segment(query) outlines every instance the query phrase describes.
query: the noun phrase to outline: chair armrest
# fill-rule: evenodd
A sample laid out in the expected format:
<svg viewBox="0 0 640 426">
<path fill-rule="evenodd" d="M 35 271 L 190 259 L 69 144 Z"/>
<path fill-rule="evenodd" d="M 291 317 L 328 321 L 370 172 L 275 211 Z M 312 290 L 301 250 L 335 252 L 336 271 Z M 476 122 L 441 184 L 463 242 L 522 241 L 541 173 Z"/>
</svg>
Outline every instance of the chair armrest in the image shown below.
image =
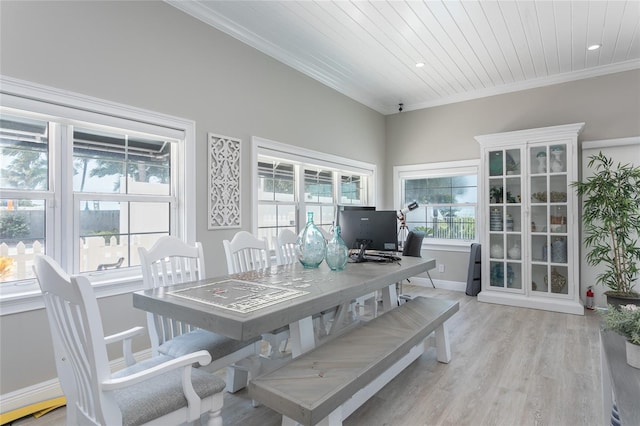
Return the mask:
<svg viewBox="0 0 640 426">
<path fill-rule="evenodd" d="M 140 383 L 146 380 L 160 375 L 172 370 L 182 368 L 190 371 L 193 364 L 198 363 L 202 366 L 211 363 L 211 355 L 205 350 L 195 352 L 179 357 L 139 372 L 127 376 L 106 380 L 101 383 L 103 390 L 108 391 L 116 390 Z"/>
<path fill-rule="evenodd" d="M 123 346 L 123 356 L 125 360 L 126 365 L 129 366 L 133 365 L 136 362 L 132 352 L 131 343 L 133 338 L 139 336 L 145 335 L 145 327 L 134 327 L 128 330 L 104 337 L 105 344 L 109 344 L 116 343 L 122 340 Z"/>
<path fill-rule="evenodd" d="M 202 401 L 194 389 L 192 382 L 192 366 L 196 363 L 203 365 L 208 365 L 211 361 L 211 356 L 208 351 L 203 350 L 176 358 L 142 371 L 120 378 L 106 380 L 101 383 L 101 386 L 104 391 L 111 391 L 134 385 L 164 374 L 168 371 L 182 369 L 181 377 L 183 395 L 187 401 L 188 419 L 195 419 L 199 416 Z"/>
</svg>

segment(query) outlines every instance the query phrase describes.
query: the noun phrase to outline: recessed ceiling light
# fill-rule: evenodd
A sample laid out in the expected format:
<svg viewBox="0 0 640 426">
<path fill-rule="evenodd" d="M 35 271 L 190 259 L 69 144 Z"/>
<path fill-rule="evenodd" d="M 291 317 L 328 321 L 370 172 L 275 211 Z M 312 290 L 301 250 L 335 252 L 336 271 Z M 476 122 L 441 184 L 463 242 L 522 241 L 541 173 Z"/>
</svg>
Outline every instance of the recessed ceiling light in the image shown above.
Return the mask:
<svg viewBox="0 0 640 426">
<path fill-rule="evenodd" d="M 599 44 L 594 44 L 589 46 L 588 46 L 587 50 L 592 51 L 599 49 L 602 46 Z"/>
<path fill-rule="evenodd" d="M 425 63 L 423 62 L 418 62 L 414 65 L 418 68 L 424 67 Z"/>
</svg>

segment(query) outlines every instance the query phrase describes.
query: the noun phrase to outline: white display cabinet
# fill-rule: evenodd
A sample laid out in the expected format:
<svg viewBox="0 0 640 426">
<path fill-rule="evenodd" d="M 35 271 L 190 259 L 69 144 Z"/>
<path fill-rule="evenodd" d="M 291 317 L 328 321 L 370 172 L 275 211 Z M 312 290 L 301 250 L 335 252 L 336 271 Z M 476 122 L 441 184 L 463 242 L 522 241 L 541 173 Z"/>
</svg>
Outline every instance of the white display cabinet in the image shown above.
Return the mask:
<svg viewBox="0 0 640 426">
<path fill-rule="evenodd" d="M 578 151 L 577 138 L 585 123 L 573 124 L 479 136 L 475 138 L 481 145 L 481 177 L 479 189 L 479 229 L 482 245 L 482 290 L 478 295 L 478 301 L 548 310 L 583 315 L 584 310 L 579 297 L 579 248 L 577 194 L 570 184 L 578 179 Z"/>
</svg>

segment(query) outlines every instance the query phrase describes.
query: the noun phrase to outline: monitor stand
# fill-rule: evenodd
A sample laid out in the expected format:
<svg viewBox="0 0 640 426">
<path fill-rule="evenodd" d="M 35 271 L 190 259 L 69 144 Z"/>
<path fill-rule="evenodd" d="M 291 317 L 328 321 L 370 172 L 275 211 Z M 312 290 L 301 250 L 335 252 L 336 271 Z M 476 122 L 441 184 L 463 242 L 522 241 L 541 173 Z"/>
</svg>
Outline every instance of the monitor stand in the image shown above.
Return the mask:
<svg viewBox="0 0 640 426">
<path fill-rule="evenodd" d="M 371 242 L 371 240 L 365 239 L 357 239 L 355 244 L 359 247 L 357 256 L 354 256 L 354 258 L 352 258 L 353 262 L 356 263 L 367 262 L 367 259 L 365 257 L 365 252 L 368 246 Z"/>
</svg>

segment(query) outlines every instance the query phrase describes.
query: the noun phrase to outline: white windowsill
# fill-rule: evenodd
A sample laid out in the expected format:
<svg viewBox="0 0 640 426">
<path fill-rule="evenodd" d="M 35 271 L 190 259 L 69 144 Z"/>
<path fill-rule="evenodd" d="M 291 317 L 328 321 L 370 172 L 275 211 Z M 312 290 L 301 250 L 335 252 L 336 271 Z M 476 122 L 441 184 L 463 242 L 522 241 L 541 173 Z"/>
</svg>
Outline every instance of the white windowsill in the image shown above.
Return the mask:
<svg viewBox="0 0 640 426">
<path fill-rule="evenodd" d="M 19 284 L 5 284 L 0 287 L 0 316 L 19 313 L 44 308 L 41 292 L 36 280 L 23 281 Z M 89 274 L 89 278 L 93 285 L 95 293 L 97 298 L 105 297 L 128 293 L 142 289 L 142 276 L 139 268 L 133 268 L 125 273 L 107 273 L 97 272 Z"/>
<path fill-rule="evenodd" d="M 472 243 L 476 243 L 475 241 L 463 242 L 447 242 L 429 243 L 425 238 L 422 248 L 423 250 L 442 251 L 468 253 L 470 252 L 470 248 Z"/>
</svg>

